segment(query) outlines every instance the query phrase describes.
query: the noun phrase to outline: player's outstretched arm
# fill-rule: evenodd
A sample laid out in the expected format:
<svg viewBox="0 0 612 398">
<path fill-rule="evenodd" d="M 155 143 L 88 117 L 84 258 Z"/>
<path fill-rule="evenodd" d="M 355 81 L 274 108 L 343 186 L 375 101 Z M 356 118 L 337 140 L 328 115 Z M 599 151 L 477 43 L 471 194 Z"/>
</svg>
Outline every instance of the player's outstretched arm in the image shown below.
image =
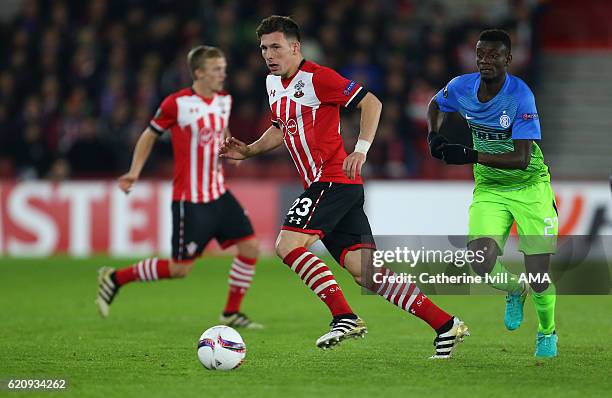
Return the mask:
<svg viewBox="0 0 612 398">
<path fill-rule="evenodd" d="M 427 141 L 429 145 L 431 156 L 442 160 L 442 153 L 441 149 L 444 144 L 448 143 L 448 140 L 443 136 L 438 133 L 442 125 L 446 115 L 446 113 L 441 111 L 434 96 L 430 101 L 428 107 L 427 114 L 428 132 Z"/>
<path fill-rule="evenodd" d="M 367 152 L 375 136 L 379 121 L 382 109 L 382 104 L 376 96 L 368 92 L 359 103 L 357 106 L 361 111 L 360 128 L 360 132 L 354 152 L 345 158 L 343 165 L 344 174 L 351 179 L 354 179 L 361 174 L 361 169 L 366 159 Z"/>
<path fill-rule="evenodd" d="M 282 144 L 283 140 L 283 135 L 281 130 L 274 126 L 270 126 L 258 140 L 249 145 L 233 137 L 227 137 L 220 149 L 220 157 L 231 159 L 241 160 L 261 154 L 276 148 Z"/>
<path fill-rule="evenodd" d="M 133 155 L 131 166 L 129 171 L 118 179 L 120 189 L 126 193 L 129 193 L 133 185 L 138 179 L 143 168 L 150 154 L 154 144 L 158 136 L 150 127 L 147 127 L 140 136 L 136 144 Z"/>
</svg>

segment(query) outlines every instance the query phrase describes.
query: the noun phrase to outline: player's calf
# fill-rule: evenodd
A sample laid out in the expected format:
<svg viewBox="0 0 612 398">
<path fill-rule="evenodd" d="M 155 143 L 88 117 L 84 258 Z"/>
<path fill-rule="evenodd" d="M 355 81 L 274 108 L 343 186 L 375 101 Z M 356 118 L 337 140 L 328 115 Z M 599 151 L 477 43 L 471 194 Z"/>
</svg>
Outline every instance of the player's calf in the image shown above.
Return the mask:
<svg viewBox="0 0 612 398">
<path fill-rule="evenodd" d="M 498 255 L 498 249 L 497 244 L 493 238 L 480 238 L 469 242 L 468 247 L 469 250 L 475 253 L 481 253 L 483 257 L 479 257 L 480 261 L 474 261 L 470 263 L 470 266 L 477 275 L 484 277 L 492 271 L 496 263 Z"/>
<path fill-rule="evenodd" d="M 246 294 L 250 287 L 255 274 L 256 264 L 257 258 L 250 258 L 239 255 L 234 258 L 230 269 L 228 279 L 228 295 L 225 308 L 221 318 L 223 324 L 230 326 L 247 327 L 251 322 L 245 315 L 240 312 L 242 302 Z"/>
<path fill-rule="evenodd" d="M 358 283 L 362 286 L 386 299 L 391 304 L 418 317 L 430 325 L 436 331 L 437 336 L 434 342 L 436 346 L 436 354 L 431 357 L 437 359 L 450 357 L 455 345 L 463 341 L 464 336 L 468 336 L 467 326 L 459 319 L 448 314 L 440 308 L 425 295 L 420 290 L 414 283 L 403 282 L 396 282 L 399 278 L 391 269 L 384 267 L 373 267 L 367 256 L 363 258 L 363 254 L 367 254 L 371 250 L 359 250 L 347 254 L 344 259 L 344 265 Z M 365 266 L 361 266 L 364 259 L 366 260 Z M 378 273 L 377 277 L 375 282 L 374 273 Z"/>
<path fill-rule="evenodd" d="M 102 267 L 98 272 L 98 283 L 99 287 L 96 299 L 95 301 L 102 317 L 107 317 L 110 309 L 110 305 L 114 299 L 120 287 L 126 284 L 137 281 L 154 281 L 173 277 L 170 270 L 170 261 L 165 259 L 150 258 L 141 261 L 130 266 L 117 270 L 110 267 Z"/>
<path fill-rule="evenodd" d="M 171 278 L 183 278 L 187 276 L 191 271 L 193 267 L 193 261 L 189 261 L 187 262 L 171 262 L 169 265 L 169 273 Z"/>
</svg>

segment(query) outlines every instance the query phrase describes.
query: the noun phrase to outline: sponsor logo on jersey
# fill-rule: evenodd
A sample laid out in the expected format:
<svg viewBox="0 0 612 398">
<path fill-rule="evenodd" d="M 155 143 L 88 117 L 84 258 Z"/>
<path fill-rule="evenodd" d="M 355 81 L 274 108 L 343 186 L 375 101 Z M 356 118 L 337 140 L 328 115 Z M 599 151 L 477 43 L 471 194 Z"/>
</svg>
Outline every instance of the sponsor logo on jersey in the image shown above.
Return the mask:
<svg viewBox="0 0 612 398">
<path fill-rule="evenodd" d="M 539 118 L 538 114 L 536 113 L 525 113 L 522 115 L 522 119 L 525 120 L 535 120 Z"/>
<path fill-rule="evenodd" d="M 297 134 L 298 130 L 298 128 L 296 120 L 292 118 L 288 120 L 286 122 L 279 118 L 277 121 L 279 123 L 280 127 L 284 134 L 288 134 L 293 135 Z"/>
<path fill-rule="evenodd" d="M 470 125 L 474 137 L 480 140 L 493 141 L 502 141 L 507 140 L 511 138 L 511 130 L 499 131 L 484 131 L 478 127 L 473 125 Z"/>
<path fill-rule="evenodd" d="M 499 121 L 500 125 L 504 128 L 508 128 L 510 126 L 511 122 L 510 118 L 506 113 L 506 111 L 503 111 L 503 114 L 500 116 Z"/>
<path fill-rule="evenodd" d="M 494 141 L 504 141 L 509 139 L 511 135 L 511 133 L 507 132 L 503 132 L 495 133 L 489 132 L 475 131 L 474 134 L 479 140 Z"/>
<path fill-rule="evenodd" d="M 215 134 L 215 130 L 208 127 L 203 127 L 198 133 L 198 144 L 202 146 L 206 144 L 212 140 Z"/>
<path fill-rule="evenodd" d="M 270 90 L 270 97 L 274 97 L 276 93 L 276 90 Z"/>
<path fill-rule="evenodd" d="M 347 84 L 347 85 L 343 91 L 343 93 L 345 96 L 349 96 L 351 92 L 352 92 L 356 85 L 356 82 L 352 80 Z"/>
<path fill-rule="evenodd" d="M 448 85 L 444 87 L 443 92 L 443 97 L 446 98 L 448 97 Z"/>
</svg>

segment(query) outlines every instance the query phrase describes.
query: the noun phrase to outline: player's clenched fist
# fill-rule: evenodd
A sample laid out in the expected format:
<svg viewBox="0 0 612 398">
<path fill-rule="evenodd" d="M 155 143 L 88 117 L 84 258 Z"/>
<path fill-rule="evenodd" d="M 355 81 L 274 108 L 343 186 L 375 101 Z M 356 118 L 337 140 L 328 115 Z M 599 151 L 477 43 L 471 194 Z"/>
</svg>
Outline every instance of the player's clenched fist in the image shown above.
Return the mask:
<svg viewBox="0 0 612 398">
<path fill-rule="evenodd" d="M 356 177 L 361 175 L 361 169 L 366 159 L 366 155 L 360 152 L 353 152 L 344 159 L 343 166 L 343 170 L 346 176 L 351 179 L 355 179 Z"/>
<path fill-rule="evenodd" d="M 133 185 L 139 177 L 129 173 L 127 173 L 118 178 L 118 182 L 120 189 L 127 194 L 128 193 L 130 192 Z"/>
<path fill-rule="evenodd" d="M 225 158 L 239 160 L 245 159 L 249 157 L 249 149 L 248 145 L 241 141 L 233 137 L 227 137 L 223 143 L 220 148 L 220 157 Z"/>
</svg>

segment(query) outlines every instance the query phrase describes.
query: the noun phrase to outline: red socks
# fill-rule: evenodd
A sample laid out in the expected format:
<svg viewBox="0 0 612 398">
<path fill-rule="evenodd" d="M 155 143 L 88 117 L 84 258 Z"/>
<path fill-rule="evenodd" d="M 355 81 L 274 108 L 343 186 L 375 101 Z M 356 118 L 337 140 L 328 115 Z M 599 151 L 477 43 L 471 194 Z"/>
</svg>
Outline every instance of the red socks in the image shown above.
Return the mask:
<svg viewBox="0 0 612 398">
<path fill-rule="evenodd" d="M 143 260 L 131 266 L 117 270 L 114 274 L 115 280 L 119 286 L 138 280 L 139 281 L 152 281 L 170 278 L 169 264 L 169 260 L 165 259 L 152 258 Z"/>
<path fill-rule="evenodd" d="M 437 330 L 451 320 L 452 316 L 439 308 L 426 296 L 422 293 L 416 285 L 412 283 L 397 283 L 399 282 L 390 283 L 387 278 L 391 276 L 396 277 L 398 276 L 392 271 L 384 267 L 379 269 L 382 276 L 383 283 L 375 284 L 373 291 L 384 298 L 391 303 L 406 311 L 408 311 L 428 323 L 433 329 Z"/>
<path fill-rule="evenodd" d="M 238 255 L 234 259 L 230 269 L 228 282 L 229 284 L 229 290 L 228 297 L 224 313 L 229 313 L 238 312 L 240 309 L 241 303 L 245 295 L 251 284 L 255 271 L 256 258 L 249 258 Z"/>
<path fill-rule="evenodd" d="M 344 296 L 341 289 L 335 280 L 333 275 L 329 268 L 317 257 L 302 247 L 299 247 L 290 252 L 283 260 L 302 280 L 328 307 L 332 314 L 332 316 L 353 313 Z"/>
</svg>

